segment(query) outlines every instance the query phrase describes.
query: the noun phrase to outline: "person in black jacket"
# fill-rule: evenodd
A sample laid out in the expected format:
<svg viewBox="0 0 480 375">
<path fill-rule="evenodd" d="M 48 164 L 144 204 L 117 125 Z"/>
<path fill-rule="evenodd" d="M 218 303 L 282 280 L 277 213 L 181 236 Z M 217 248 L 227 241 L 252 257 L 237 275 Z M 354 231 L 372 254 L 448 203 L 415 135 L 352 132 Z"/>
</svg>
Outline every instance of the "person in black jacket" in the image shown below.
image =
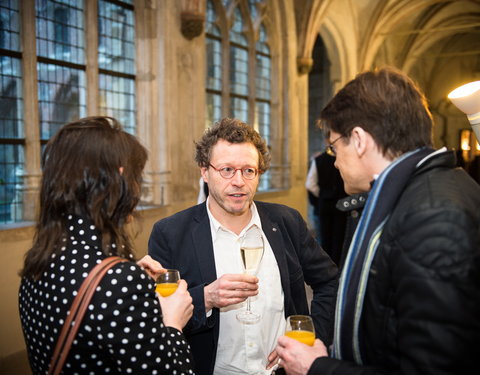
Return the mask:
<svg viewBox="0 0 480 375">
<path fill-rule="evenodd" d="M 346 228 L 347 212 L 340 210 L 336 207 L 337 201 L 347 196 L 343 188 L 343 181 L 338 170 L 334 167 L 335 157 L 326 151 L 313 158 L 307 178 L 306 184 L 309 200 L 313 207 L 317 223 L 317 239 L 320 243 L 322 247 L 337 265 L 340 263 Z"/>
<path fill-rule="evenodd" d="M 454 151 L 432 149 L 432 118 L 423 95 L 411 79 L 393 68 L 385 68 L 360 74 L 340 91 L 321 112 L 321 123 L 330 143 L 330 149 L 336 153 L 336 167 L 340 170 L 347 193 L 354 194 L 369 191 L 368 197 L 342 269 L 336 307 L 334 342 L 331 353 L 319 339 L 312 348 L 285 337 L 279 337 L 277 351 L 288 374 L 353 374 L 479 374 L 480 338 L 480 187 L 463 169 L 457 168 Z"/>
<path fill-rule="evenodd" d="M 286 316 L 297 314 L 311 314 L 317 336 L 327 343 L 331 341 L 336 292 L 338 283 L 336 266 L 311 235 L 299 212 L 284 205 L 254 201 L 260 175 L 268 169 L 270 156 L 265 142 L 251 126 L 236 119 L 225 118 L 210 128 L 196 144 L 196 159 L 203 178 L 210 188 L 206 202 L 189 208 L 159 221 L 154 225 L 149 241 L 149 254 L 164 267 L 177 269 L 187 282 L 193 299 L 194 313 L 184 331 L 189 341 L 195 362 L 196 375 L 270 374 L 278 360 L 275 350 L 277 339 L 284 333 Z M 245 274 L 240 255 L 241 240 L 249 229 L 255 226 L 261 230 L 264 246 L 264 251 L 256 276 Z M 245 299 L 250 296 L 252 309 L 262 317 L 259 321 L 247 325 L 237 319 L 237 314 L 245 310 Z M 305 290 L 305 282 L 312 288 L 313 297 L 309 306 Z"/>
</svg>

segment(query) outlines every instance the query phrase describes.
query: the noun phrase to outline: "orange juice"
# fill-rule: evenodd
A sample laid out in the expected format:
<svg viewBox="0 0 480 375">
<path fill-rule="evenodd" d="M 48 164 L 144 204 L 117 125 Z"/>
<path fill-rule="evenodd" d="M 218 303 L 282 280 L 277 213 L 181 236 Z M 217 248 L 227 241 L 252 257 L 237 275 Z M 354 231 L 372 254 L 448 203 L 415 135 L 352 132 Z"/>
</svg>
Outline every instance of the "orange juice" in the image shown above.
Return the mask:
<svg viewBox="0 0 480 375">
<path fill-rule="evenodd" d="M 300 330 L 296 330 L 292 331 L 289 331 L 285 332 L 285 335 L 310 346 L 313 346 L 315 339 L 315 335 L 313 332 Z"/>
<path fill-rule="evenodd" d="M 175 292 L 178 286 L 178 284 L 176 283 L 158 283 L 160 284 L 156 284 L 156 292 L 158 292 L 161 296 L 165 297 L 169 296 Z"/>
</svg>

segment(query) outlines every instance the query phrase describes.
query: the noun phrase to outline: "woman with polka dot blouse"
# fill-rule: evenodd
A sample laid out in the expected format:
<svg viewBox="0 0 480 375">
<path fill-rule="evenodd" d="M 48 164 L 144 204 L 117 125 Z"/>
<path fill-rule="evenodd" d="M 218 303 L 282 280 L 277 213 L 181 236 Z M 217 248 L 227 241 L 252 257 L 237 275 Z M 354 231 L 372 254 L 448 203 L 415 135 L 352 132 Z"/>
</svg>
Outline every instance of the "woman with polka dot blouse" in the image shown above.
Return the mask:
<svg viewBox="0 0 480 375">
<path fill-rule="evenodd" d="M 19 295 L 19 310 L 31 368 L 34 374 L 47 374 L 49 366 L 58 337 L 78 289 L 92 268 L 108 256 L 117 255 L 132 260 L 117 264 L 107 272 L 95 292 L 70 350 L 63 369 L 63 374 L 194 374 L 192 358 L 182 330 L 192 314 L 193 308 L 185 280 L 181 280 L 177 292 L 166 298 L 155 295 L 153 279 L 164 269 L 148 256 L 135 263 L 132 246 L 125 228 L 140 198 L 142 172 L 147 159 L 147 151 L 133 136 L 123 131 L 115 119 L 106 117 L 90 117 L 65 125 L 47 144 L 42 159 L 43 176 L 40 197 L 40 213 L 32 248 L 26 253 Z"/>
</svg>

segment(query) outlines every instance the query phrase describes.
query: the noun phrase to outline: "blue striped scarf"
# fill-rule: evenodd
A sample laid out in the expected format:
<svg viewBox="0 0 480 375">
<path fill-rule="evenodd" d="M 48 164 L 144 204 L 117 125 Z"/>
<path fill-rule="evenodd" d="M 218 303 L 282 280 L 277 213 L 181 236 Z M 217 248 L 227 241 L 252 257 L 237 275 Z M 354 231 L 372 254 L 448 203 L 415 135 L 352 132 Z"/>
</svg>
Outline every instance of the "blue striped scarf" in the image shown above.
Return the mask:
<svg viewBox="0 0 480 375">
<path fill-rule="evenodd" d="M 406 185 L 415 170 L 418 163 L 434 150 L 427 148 L 421 148 L 410 152 L 406 153 L 389 165 L 379 176 L 374 183 L 367 200 L 365 207 L 351 243 L 340 279 L 335 316 L 335 324 L 333 350 L 332 357 L 339 359 L 354 361 L 358 364 L 363 364 L 363 358 L 360 345 L 361 341 L 359 326 L 370 268 L 380 241 L 383 228 Z"/>
</svg>

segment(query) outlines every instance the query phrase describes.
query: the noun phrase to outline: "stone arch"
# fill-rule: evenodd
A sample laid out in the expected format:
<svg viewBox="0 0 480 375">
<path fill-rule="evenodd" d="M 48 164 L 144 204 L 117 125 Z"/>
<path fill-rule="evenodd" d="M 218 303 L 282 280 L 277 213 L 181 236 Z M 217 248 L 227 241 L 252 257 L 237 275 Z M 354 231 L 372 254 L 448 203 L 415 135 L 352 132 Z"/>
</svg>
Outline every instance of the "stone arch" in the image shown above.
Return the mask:
<svg viewBox="0 0 480 375">
<path fill-rule="evenodd" d="M 322 39 L 325 45 L 331 65 L 331 72 L 332 92 L 335 93 L 347 82 L 355 75 L 355 56 L 352 55 L 352 51 L 345 41 L 344 36 L 340 29 L 330 19 L 326 19 L 324 23 L 321 26 L 318 33 Z"/>
</svg>

